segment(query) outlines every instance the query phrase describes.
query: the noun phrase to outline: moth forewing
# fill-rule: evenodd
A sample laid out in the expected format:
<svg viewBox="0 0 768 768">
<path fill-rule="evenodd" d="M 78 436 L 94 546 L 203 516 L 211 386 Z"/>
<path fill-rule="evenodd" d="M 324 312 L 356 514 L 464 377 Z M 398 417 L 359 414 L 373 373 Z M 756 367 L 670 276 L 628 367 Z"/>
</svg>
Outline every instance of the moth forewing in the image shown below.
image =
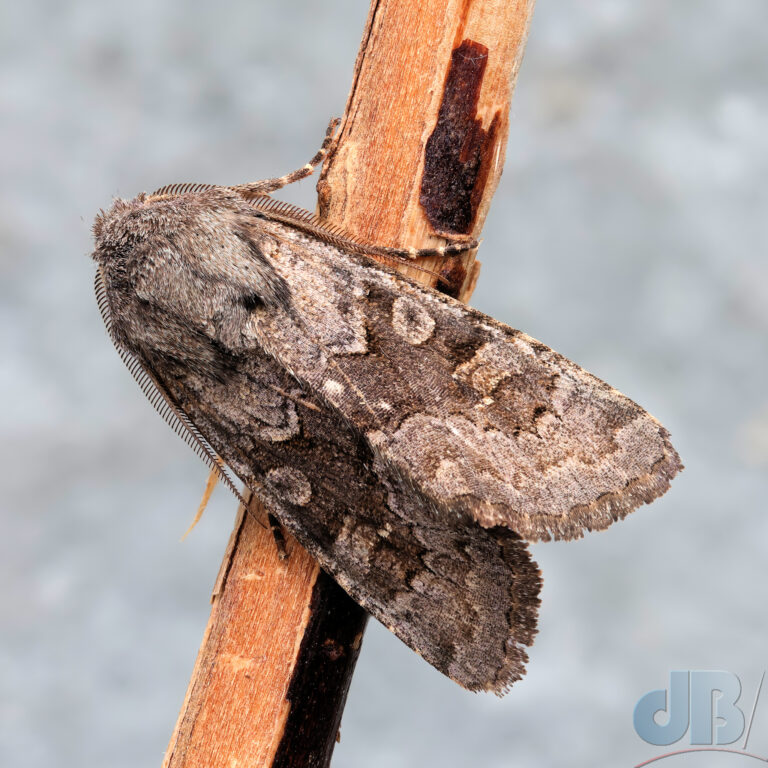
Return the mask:
<svg viewBox="0 0 768 768">
<path fill-rule="evenodd" d="M 636 404 L 542 344 L 438 292 L 417 285 L 368 257 L 409 257 L 393 249 L 359 245 L 339 230 L 327 229 L 310 214 L 254 195 L 259 184 L 240 189 L 165 187 L 159 194 L 118 202 L 95 223 L 96 251 L 115 336 L 189 424 L 355 599 L 433 665 L 469 689 L 503 692 L 523 673 L 527 647 L 534 638 L 541 580 L 523 539 L 581 536 L 584 530 L 603 527 L 664 492 L 680 464 L 665 430 Z"/>
<path fill-rule="evenodd" d="M 310 243 L 286 226 L 270 224 L 266 227 L 278 244 L 268 258 L 291 291 L 295 338 L 308 337 L 324 352 L 319 360 L 296 351 L 300 344 L 277 344 L 274 355 L 350 421 L 386 461 L 394 466 L 441 509 L 461 510 L 485 526 L 504 525 L 530 540 L 580 537 L 585 530 L 601 529 L 664 492 L 681 465 L 664 428 L 638 405 L 545 345 L 442 294 L 419 285 L 360 256 L 320 243 Z M 257 344 L 265 345 L 285 331 L 292 319 L 277 313 L 264 313 L 252 319 L 249 330 Z"/>
</svg>

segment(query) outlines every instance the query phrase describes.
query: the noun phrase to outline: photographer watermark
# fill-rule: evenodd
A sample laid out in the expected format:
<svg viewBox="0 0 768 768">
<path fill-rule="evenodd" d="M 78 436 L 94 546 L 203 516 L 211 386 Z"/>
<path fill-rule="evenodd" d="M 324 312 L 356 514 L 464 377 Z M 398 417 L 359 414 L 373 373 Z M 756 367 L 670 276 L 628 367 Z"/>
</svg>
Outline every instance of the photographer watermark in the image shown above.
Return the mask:
<svg viewBox="0 0 768 768">
<path fill-rule="evenodd" d="M 736 754 L 768 762 L 768 757 L 761 757 L 747 751 L 765 677 L 765 671 L 760 678 L 750 707 L 741 702 L 742 686 L 740 678 L 731 672 L 719 670 L 679 670 L 670 672 L 669 688 L 650 691 L 639 699 L 634 710 L 633 721 L 636 734 L 648 744 L 659 746 L 679 745 L 678 749 L 659 755 L 641 763 L 637 767 L 685 753 L 705 751 L 716 751 Z"/>
</svg>

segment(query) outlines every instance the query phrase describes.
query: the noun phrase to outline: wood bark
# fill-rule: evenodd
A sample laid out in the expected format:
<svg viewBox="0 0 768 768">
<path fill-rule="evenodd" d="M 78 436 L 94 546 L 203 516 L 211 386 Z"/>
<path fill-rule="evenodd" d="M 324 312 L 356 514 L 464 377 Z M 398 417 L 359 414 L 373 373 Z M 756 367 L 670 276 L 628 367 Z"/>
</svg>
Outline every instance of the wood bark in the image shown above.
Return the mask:
<svg viewBox="0 0 768 768">
<path fill-rule="evenodd" d="M 430 247 L 452 239 L 478 238 L 502 170 L 508 129 L 509 105 L 533 10 L 533 0 L 373 0 L 356 63 L 351 89 L 339 133 L 318 184 L 320 215 L 364 242 L 401 247 Z M 365 615 L 287 533 L 288 560 L 280 560 L 270 531 L 240 510 L 214 593 L 212 611 L 180 715 L 162 768 L 250 768 L 321 767 L 329 764 L 365 623 Z M 434 259 L 401 269 L 411 277 L 468 300 L 480 269 L 472 250 L 457 259 Z M 266 521 L 266 513 L 254 499 L 252 509 Z"/>
</svg>

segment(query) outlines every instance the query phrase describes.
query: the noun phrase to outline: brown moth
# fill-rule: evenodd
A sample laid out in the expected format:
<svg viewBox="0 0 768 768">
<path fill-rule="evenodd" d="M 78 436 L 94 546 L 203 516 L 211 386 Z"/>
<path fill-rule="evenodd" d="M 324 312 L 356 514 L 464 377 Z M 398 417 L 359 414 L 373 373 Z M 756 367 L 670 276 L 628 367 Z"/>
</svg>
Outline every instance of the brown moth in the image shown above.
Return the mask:
<svg viewBox="0 0 768 768">
<path fill-rule="evenodd" d="M 664 427 L 632 401 L 543 344 L 435 290 L 418 285 L 374 259 L 414 257 L 425 253 L 362 245 L 303 211 L 270 199 L 269 193 L 312 172 L 327 150 L 331 134 L 309 165 L 287 176 L 236 187 L 177 185 L 127 201 L 119 200 L 94 223 L 97 296 L 108 330 L 119 352 L 153 403 L 237 494 L 234 475 L 246 484 L 353 598 L 430 663 L 468 689 L 502 693 L 521 676 L 535 632 L 541 580 L 525 541 L 580 538 L 585 531 L 602 529 L 665 492 L 681 465 Z M 452 243 L 440 252 L 462 251 L 468 244 Z"/>
</svg>

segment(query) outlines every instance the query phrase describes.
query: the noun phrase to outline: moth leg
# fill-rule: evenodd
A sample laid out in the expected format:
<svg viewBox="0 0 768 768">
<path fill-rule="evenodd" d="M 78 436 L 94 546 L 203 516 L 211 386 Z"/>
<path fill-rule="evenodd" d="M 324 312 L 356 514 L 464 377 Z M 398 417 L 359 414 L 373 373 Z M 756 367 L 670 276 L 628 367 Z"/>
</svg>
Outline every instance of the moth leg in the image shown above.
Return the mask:
<svg viewBox="0 0 768 768">
<path fill-rule="evenodd" d="M 473 238 L 456 239 L 449 240 L 445 245 L 428 248 L 395 248 L 384 246 L 370 245 L 355 243 L 358 252 L 370 256 L 382 256 L 403 261 L 410 261 L 425 258 L 431 258 L 457 255 L 478 247 L 481 242 Z"/>
<path fill-rule="evenodd" d="M 282 526 L 276 517 L 271 512 L 267 515 L 268 519 L 269 527 L 274 539 L 278 557 L 281 561 L 288 559 L 288 554 L 286 546 L 286 542 Z"/>
<path fill-rule="evenodd" d="M 449 240 L 445 245 L 431 248 L 409 248 L 405 249 L 365 244 L 354 242 L 354 250 L 364 256 L 391 265 L 398 263 L 407 264 L 409 269 L 418 271 L 434 277 L 434 287 L 454 297 L 458 296 L 466 276 L 466 271 L 458 258 L 461 254 L 478 247 L 480 241 L 471 238 Z M 441 259 L 438 263 L 439 271 L 415 263 L 424 258 Z"/>
<path fill-rule="evenodd" d="M 245 199 L 254 208 L 258 217 L 279 223 L 303 232 L 318 240 L 341 250 L 353 253 L 385 263 L 400 262 L 409 264 L 410 268 L 435 276 L 439 282 L 450 288 L 455 287 L 440 274 L 430 269 L 412 263 L 421 258 L 452 257 L 478 247 L 479 241 L 468 236 L 458 237 L 448 240 L 445 245 L 429 248 L 400 248 L 364 243 L 340 227 L 320 220 L 315 214 L 284 202 L 276 200 L 266 195 L 255 195 L 245 194 Z"/>
<path fill-rule="evenodd" d="M 229 187 L 229 189 L 237 192 L 248 198 L 255 196 L 266 195 L 278 190 L 288 185 L 311 175 L 316 167 L 324 161 L 333 140 L 333 135 L 340 122 L 340 118 L 333 118 L 330 122 L 326 131 L 325 137 L 320 149 L 306 165 L 283 176 L 261 180 L 245 184 Z"/>
</svg>

